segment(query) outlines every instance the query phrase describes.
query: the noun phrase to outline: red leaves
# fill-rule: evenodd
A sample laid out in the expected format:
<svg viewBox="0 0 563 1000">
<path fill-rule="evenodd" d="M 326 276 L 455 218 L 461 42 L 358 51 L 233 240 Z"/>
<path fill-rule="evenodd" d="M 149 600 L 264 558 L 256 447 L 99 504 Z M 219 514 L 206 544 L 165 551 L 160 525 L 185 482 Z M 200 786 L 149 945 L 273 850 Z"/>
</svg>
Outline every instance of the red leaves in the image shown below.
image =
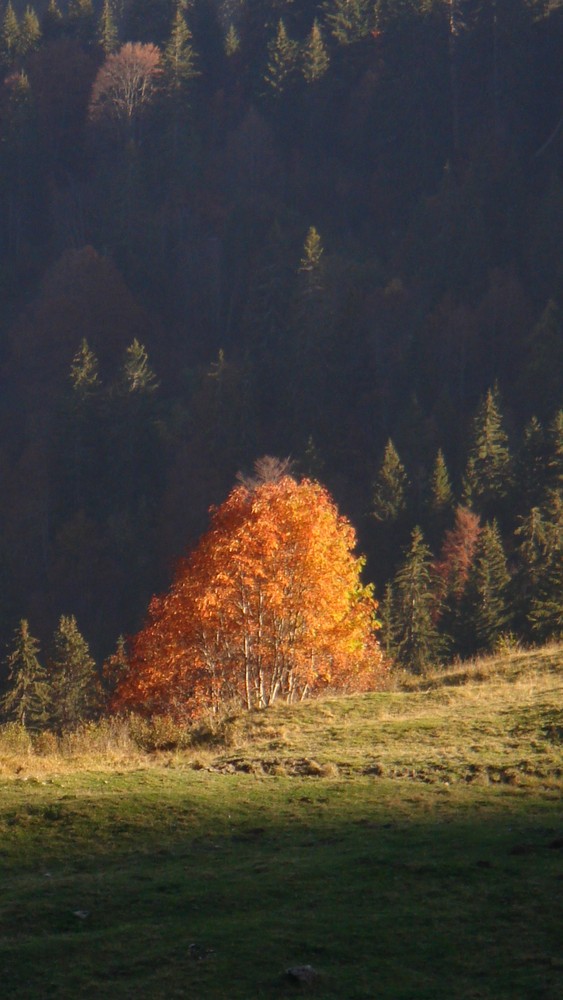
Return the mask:
<svg viewBox="0 0 563 1000">
<path fill-rule="evenodd" d="M 236 697 L 250 708 L 266 706 L 282 695 L 289 701 L 321 686 L 365 687 L 372 683 L 382 662 L 374 635 L 374 604 L 371 589 L 360 584 L 361 560 L 354 556 L 355 534 L 349 522 L 340 516 L 326 489 L 308 479 L 298 483 L 287 474 L 276 480 L 235 487 L 222 506 L 213 512 L 210 528 L 190 557 L 181 563 L 170 593 L 151 602 L 146 626 L 133 640 L 130 672 L 116 694 L 115 707 L 155 711 L 180 710 L 191 715 L 226 698 Z"/>
</svg>

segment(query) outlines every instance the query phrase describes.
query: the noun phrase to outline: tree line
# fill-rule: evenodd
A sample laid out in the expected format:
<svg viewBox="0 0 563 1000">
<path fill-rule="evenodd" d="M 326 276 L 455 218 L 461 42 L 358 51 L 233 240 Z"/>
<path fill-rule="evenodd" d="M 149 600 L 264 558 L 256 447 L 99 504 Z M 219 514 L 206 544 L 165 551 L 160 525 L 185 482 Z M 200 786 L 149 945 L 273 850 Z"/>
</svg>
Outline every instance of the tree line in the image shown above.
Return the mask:
<svg viewBox="0 0 563 1000">
<path fill-rule="evenodd" d="M 452 583 L 445 533 L 465 531 L 470 564 L 491 533 L 501 541 L 509 579 L 502 632 L 533 642 L 558 631 L 546 609 L 557 585 L 558 488 L 550 478 L 561 402 L 563 200 L 559 87 L 563 7 L 552 0 L 385 0 L 353 3 L 342 0 L 190 0 L 50 1 L 35 7 L 12 0 L 0 8 L 0 211 L 0 441 L 0 640 L 7 645 L 19 620 L 28 620 L 45 647 L 62 613 L 75 616 L 101 663 L 121 635 L 138 631 L 151 595 L 165 589 L 176 559 L 206 531 L 208 507 L 223 502 L 238 471 L 263 453 L 291 455 L 301 473 L 325 484 L 358 531 L 394 655 L 406 661 L 414 642 L 400 631 L 408 600 L 398 574 L 416 540 L 429 575 L 427 623 L 442 638 L 441 657 L 474 650 L 477 583 Z M 503 430 L 506 455 L 496 479 L 483 486 L 474 420 L 490 395 Z M 405 475 L 399 512 L 386 511 L 380 469 L 389 439 Z M 453 499 L 441 505 L 430 496 L 448 481 Z"/>
</svg>

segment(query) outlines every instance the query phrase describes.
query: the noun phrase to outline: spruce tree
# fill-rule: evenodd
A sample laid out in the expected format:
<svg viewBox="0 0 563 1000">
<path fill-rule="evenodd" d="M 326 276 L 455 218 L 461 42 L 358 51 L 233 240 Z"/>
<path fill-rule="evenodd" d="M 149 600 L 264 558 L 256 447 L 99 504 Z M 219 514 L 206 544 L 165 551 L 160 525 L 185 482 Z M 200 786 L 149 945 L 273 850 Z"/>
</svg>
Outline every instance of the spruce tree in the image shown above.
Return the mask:
<svg viewBox="0 0 563 1000">
<path fill-rule="evenodd" d="M 532 507 L 541 503 L 545 492 L 547 476 L 547 465 L 546 442 L 543 428 L 539 420 L 534 415 L 525 427 L 519 452 L 516 459 L 515 478 L 518 509 L 523 512 L 527 511 Z"/>
<path fill-rule="evenodd" d="M 542 642 L 563 640 L 563 546 L 554 555 L 549 565 L 531 602 L 528 616 L 531 626 L 533 637 Z"/>
<path fill-rule="evenodd" d="M 549 490 L 561 493 L 563 490 L 563 409 L 560 409 L 556 414 L 548 429 L 547 448 L 547 462 L 548 484 Z"/>
<path fill-rule="evenodd" d="M 391 439 L 389 439 L 386 446 L 382 462 L 374 483 L 372 503 L 372 515 L 377 521 L 388 524 L 396 523 L 405 513 L 407 508 L 407 489 L 409 484 L 405 468 Z"/>
<path fill-rule="evenodd" d="M 268 46 L 268 61 L 264 77 L 270 91 L 276 98 L 280 97 L 294 78 L 296 72 L 298 55 L 298 43 L 291 39 L 288 34 L 283 20 L 279 19 L 276 35 L 270 42 Z"/>
<path fill-rule="evenodd" d="M 21 38 L 19 22 L 11 0 L 9 0 L 4 13 L 0 35 L 0 53 L 3 63 L 7 66 L 12 65 L 16 58 L 20 50 L 20 42 Z"/>
<path fill-rule="evenodd" d="M 118 31 L 116 23 L 112 0 L 103 0 L 103 3 L 98 25 L 98 37 L 99 43 L 105 55 L 108 56 L 117 50 L 118 46 Z"/>
<path fill-rule="evenodd" d="M 127 349 L 122 375 L 124 389 L 128 394 L 151 395 L 158 387 L 158 381 L 150 366 L 146 349 L 136 338 Z"/>
<path fill-rule="evenodd" d="M 177 93 L 185 88 L 191 80 L 200 75 L 197 65 L 197 57 L 192 44 L 193 38 L 192 33 L 186 22 L 182 7 L 179 2 L 175 12 L 170 37 L 164 51 L 163 62 L 168 83 L 170 89 Z"/>
<path fill-rule="evenodd" d="M 313 23 L 312 28 L 304 47 L 302 59 L 302 70 L 304 78 L 308 84 L 316 84 L 326 73 L 330 63 L 330 59 L 324 43 L 321 29 L 318 21 L 316 18 Z"/>
<path fill-rule="evenodd" d="M 61 616 L 53 641 L 53 651 L 49 663 L 49 669 L 53 702 L 52 714 L 54 723 L 59 731 L 75 727 L 79 722 L 93 718 L 99 710 L 101 698 L 100 686 L 94 661 L 90 654 L 88 646 L 78 629 L 76 618 L 72 616 Z"/>
<path fill-rule="evenodd" d="M 509 591 L 510 577 L 502 541 L 497 523 L 493 521 L 485 524 L 481 532 L 474 562 L 469 576 L 464 611 L 464 622 L 467 633 L 468 651 L 491 650 L 499 638 L 510 626 L 512 616 Z"/>
<path fill-rule="evenodd" d="M 103 668 L 103 684 L 107 700 L 111 699 L 117 687 L 126 675 L 129 669 L 129 661 L 126 640 L 122 634 L 118 638 L 115 651 L 104 661 Z"/>
<path fill-rule="evenodd" d="M 395 597 L 394 620 L 394 643 L 398 662 L 408 669 L 419 672 L 439 659 L 444 651 L 444 645 L 435 623 L 438 607 L 438 598 L 432 568 L 432 555 L 424 540 L 422 530 L 417 525 L 412 532 L 411 543 L 403 563 L 396 574 L 393 584 L 393 590 Z"/>
<path fill-rule="evenodd" d="M 433 545 L 437 545 L 444 531 L 451 520 L 454 503 L 454 495 L 444 455 L 441 449 L 437 453 L 431 476 L 427 495 L 426 510 L 430 539 Z"/>
<path fill-rule="evenodd" d="M 240 50 L 241 42 L 237 31 L 234 25 L 231 23 L 227 30 L 224 41 L 224 47 L 225 53 L 228 58 L 232 58 Z"/>
<path fill-rule="evenodd" d="M 90 396 L 100 388 L 99 366 L 97 357 L 89 347 L 87 340 L 83 338 L 79 349 L 72 361 L 70 373 L 70 378 L 73 390 L 81 401 Z"/>
<path fill-rule="evenodd" d="M 7 659 L 8 675 L 8 688 L 0 703 L 2 714 L 5 720 L 17 723 L 31 730 L 37 730 L 45 727 L 49 721 L 50 691 L 46 673 L 38 660 L 39 646 L 38 642 L 30 633 L 28 621 L 22 618 L 15 632 L 12 650 Z"/>
<path fill-rule="evenodd" d="M 511 482 L 512 468 L 512 460 L 508 445 L 508 438 L 504 429 L 498 388 L 496 386 L 487 392 L 486 396 L 479 406 L 474 420 L 472 441 L 469 453 L 464 483 L 464 503 L 485 517 L 490 517 L 504 510 Z"/>
<path fill-rule="evenodd" d="M 39 47 L 42 33 L 38 17 L 34 9 L 29 5 L 25 10 L 21 21 L 19 39 L 19 52 L 22 57 L 35 50 Z"/>
<path fill-rule="evenodd" d="M 299 272 L 303 277 L 301 288 L 307 297 L 323 288 L 323 269 L 322 258 L 324 251 L 321 237 L 317 230 L 314 226 L 310 226 L 306 236 L 303 248 L 303 255 L 300 262 Z"/>
<path fill-rule="evenodd" d="M 324 6 L 326 21 L 335 40 L 342 45 L 348 45 L 363 40 L 368 36 L 372 26 L 373 0 L 326 0 Z"/>
<path fill-rule="evenodd" d="M 50 0 L 43 15 L 41 23 L 43 37 L 47 40 L 52 40 L 59 37 L 62 33 L 64 26 L 64 21 L 62 13 L 58 5 L 57 0 Z"/>
<path fill-rule="evenodd" d="M 96 16 L 92 0 L 69 0 L 68 7 L 68 25 L 72 34 L 83 44 L 88 46 L 95 43 L 97 35 L 97 29 Z"/>
</svg>

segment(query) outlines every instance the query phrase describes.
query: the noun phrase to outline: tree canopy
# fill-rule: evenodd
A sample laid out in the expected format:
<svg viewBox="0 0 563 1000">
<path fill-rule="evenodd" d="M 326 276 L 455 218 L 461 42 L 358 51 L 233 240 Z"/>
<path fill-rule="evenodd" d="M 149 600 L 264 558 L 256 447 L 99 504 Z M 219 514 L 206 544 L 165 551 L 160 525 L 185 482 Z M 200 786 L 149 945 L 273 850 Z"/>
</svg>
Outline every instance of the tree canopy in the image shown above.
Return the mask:
<svg viewBox="0 0 563 1000">
<path fill-rule="evenodd" d="M 269 478 L 246 481 L 235 487 L 221 506 L 212 512 L 211 525 L 191 555 L 180 563 L 174 583 L 166 595 L 152 599 L 146 625 L 132 640 L 129 673 L 117 689 L 113 707 L 195 714 L 204 706 L 215 706 L 224 698 L 235 698 L 250 708 L 263 708 L 282 696 L 289 701 L 325 686 L 358 687 L 374 684 L 381 669 L 381 657 L 375 637 L 375 605 L 371 588 L 360 583 L 363 560 L 354 554 L 356 539 L 352 525 L 341 516 L 326 489 L 308 478 L 299 482 L 284 471 L 278 479 L 269 464 Z"/>
</svg>

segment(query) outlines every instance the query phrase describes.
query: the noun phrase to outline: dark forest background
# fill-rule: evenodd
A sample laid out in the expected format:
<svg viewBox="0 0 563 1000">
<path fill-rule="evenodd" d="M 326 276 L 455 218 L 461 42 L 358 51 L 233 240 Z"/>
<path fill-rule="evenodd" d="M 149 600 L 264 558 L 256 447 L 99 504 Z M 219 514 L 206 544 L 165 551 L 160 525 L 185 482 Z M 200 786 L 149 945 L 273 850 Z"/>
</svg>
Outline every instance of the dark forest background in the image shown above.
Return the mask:
<svg viewBox="0 0 563 1000">
<path fill-rule="evenodd" d="M 470 652 L 505 639 L 541 640 L 562 634 L 563 320 L 563 3 L 558 0 L 189 0 L 118 0 L 92 5 L 89 0 L 35 6 L 12 2 L 0 10 L 0 645 L 4 648 L 22 616 L 45 643 L 61 615 L 74 615 L 98 658 L 109 655 L 119 635 L 139 628 L 150 596 L 168 585 L 175 561 L 206 527 L 208 507 L 225 499 L 239 469 L 249 469 L 258 455 L 291 456 L 298 472 L 320 478 L 355 525 L 381 605 L 387 647 L 407 664 L 417 663 L 416 648 L 435 656 Z M 416 597 L 424 616 L 405 626 Z"/>
</svg>

